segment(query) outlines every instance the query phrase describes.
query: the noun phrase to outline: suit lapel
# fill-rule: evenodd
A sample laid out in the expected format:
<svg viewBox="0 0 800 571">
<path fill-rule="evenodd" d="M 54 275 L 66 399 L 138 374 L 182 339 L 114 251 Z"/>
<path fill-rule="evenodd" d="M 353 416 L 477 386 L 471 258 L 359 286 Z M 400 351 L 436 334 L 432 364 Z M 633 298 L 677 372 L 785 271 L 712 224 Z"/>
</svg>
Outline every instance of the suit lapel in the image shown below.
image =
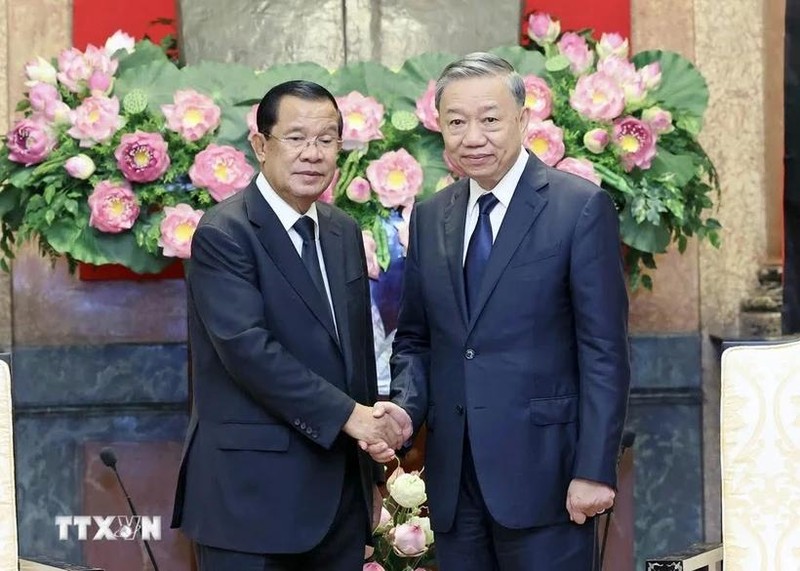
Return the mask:
<svg viewBox="0 0 800 571">
<path fill-rule="evenodd" d="M 277 216 L 261 194 L 254 181 L 249 187 L 244 190 L 247 213 L 249 219 L 254 226 L 255 232 L 259 240 L 278 269 L 301 298 L 310 310 L 326 329 L 334 340 L 338 343 L 336 332 L 329 316 L 329 312 L 324 305 L 326 302 L 319 293 L 287 233 Z"/>
<path fill-rule="evenodd" d="M 319 217 L 320 241 L 333 304 L 336 323 L 338 330 L 338 343 L 345 359 L 346 370 L 351 371 L 352 359 L 351 350 L 347 301 L 348 299 L 345 280 L 345 266 L 346 258 L 341 225 L 332 219 L 329 207 L 324 204 L 317 204 L 317 210 Z"/>
<path fill-rule="evenodd" d="M 468 324 L 463 268 L 463 255 L 466 214 L 469 196 L 469 180 L 465 178 L 459 181 L 450 202 L 445 208 L 444 217 L 444 236 L 446 257 L 456 300 L 464 326 Z"/>
<path fill-rule="evenodd" d="M 547 204 L 547 199 L 537 192 L 548 183 L 544 166 L 534 156 L 530 156 L 504 217 L 500 230 L 495 240 L 481 283 L 481 287 L 477 302 L 468 325 L 469 331 L 473 328 L 497 283 L 521 242 Z"/>
</svg>

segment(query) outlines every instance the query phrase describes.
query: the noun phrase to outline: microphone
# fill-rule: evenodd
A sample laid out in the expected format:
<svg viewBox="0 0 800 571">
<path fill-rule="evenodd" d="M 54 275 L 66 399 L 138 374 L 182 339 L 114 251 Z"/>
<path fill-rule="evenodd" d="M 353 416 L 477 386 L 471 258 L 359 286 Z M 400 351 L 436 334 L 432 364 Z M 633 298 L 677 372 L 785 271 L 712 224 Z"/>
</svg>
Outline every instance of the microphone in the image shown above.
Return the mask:
<svg viewBox="0 0 800 571">
<path fill-rule="evenodd" d="M 607 542 L 611 518 L 613 511 L 613 505 L 607 512 L 600 552 L 599 557 L 599 569 L 602 570 L 604 564 L 604 560 L 606 552 Z M 632 447 L 635 441 L 636 433 L 632 431 L 624 430 L 622 436 L 617 461 L 617 465 L 618 467 L 626 450 Z"/>
<path fill-rule="evenodd" d="M 101 460 L 105 466 L 111 469 L 115 474 L 117 480 L 124 494 L 133 516 L 138 518 L 138 514 L 117 470 L 117 458 L 112 448 L 106 447 L 101 450 L 99 455 Z M 154 570 L 154 571 L 160 571 L 148 542 L 146 539 L 142 538 L 142 541 Z"/>
</svg>

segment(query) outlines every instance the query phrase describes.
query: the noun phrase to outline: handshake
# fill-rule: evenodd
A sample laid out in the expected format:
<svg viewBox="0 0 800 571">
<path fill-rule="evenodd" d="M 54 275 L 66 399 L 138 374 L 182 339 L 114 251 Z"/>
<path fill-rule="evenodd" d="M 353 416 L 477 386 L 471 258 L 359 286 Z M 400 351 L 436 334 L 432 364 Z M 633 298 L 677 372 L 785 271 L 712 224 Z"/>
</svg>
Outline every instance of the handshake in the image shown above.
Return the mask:
<svg viewBox="0 0 800 571">
<path fill-rule="evenodd" d="M 370 407 L 356 403 L 355 408 L 342 429 L 345 433 L 357 440 L 361 449 L 369 453 L 376 462 L 387 462 L 393 458 L 397 449 L 401 448 L 411 436 L 413 431 L 412 421 L 406 412 L 400 407 L 392 402 L 382 401 Z"/>
</svg>

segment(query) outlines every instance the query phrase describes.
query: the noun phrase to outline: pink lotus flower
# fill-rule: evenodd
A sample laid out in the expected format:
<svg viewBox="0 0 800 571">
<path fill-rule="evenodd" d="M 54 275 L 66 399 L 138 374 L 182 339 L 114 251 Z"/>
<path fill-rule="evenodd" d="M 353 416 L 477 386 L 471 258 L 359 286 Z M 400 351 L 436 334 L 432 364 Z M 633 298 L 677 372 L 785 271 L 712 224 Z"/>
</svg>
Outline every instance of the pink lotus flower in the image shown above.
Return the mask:
<svg viewBox="0 0 800 571">
<path fill-rule="evenodd" d="M 54 103 L 61 100 L 59 93 L 55 86 L 47 83 L 38 83 L 29 89 L 28 97 L 31 107 L 35 111 L 40 112 L 44 112 L 48 107 L 52 107 Z"/>
<path fill-rule="evenodd" d="M 318 198 L 317 201 L 329 204 L 331 204 L 334 202 L 335 194 L 336 187 L 339 181 L 341 174 L 340 170 L 337 168 L 335 171 L 330 183 Z"/>
<path fill-rule="evenodd" d="M 646 90 L 652 90 L 656 88 L 660 85 L 662 77 L 661 67 L 659 62 L 654 62 L 645 66 L 638 71 L 640 77 L 644 84 Z"/>
<path fill-rule="evenodd" d="M 526 93 L 525 105 L 530 111 L 530 119 L 533 121 L 542 121 L 548 118 L 552 112 L 552 93 L 546 81 L 543 79 L 534 75 L 528 75 L 523 77 Z"/>
<path fill-rule="evenodd" d="M 425 128 L 435 132 L 441 132 L 438 122 L 439 114 L 435 106 L 435 92 L 436 82 L 433 80 L 429 80 L 427 88 L 425 92 L 416 102 L 416 114 L 419 119 Z"/>
<path fill-rule="evenodd" d="M 369 201 L 371 194 L 371 188 L 369 182 L 362 177 L 358 176 L 351 181 L 346 190 L 346 194 L 349 199 L 354 202 L 363 204 Z"/>
<path fill-rule="evenodd" d="M 88 86 L 89 79 L 96 73 L 111 79 L 117 71 L 118 62 L 107 55 L 104 50 L 90 44 L 83 53 L 74 48 L 62 51 L 58 58 L 59 70 L 56 78 L 70 91 L 76 93 L 84 93 Z"/>
<path fill-rule="evenodd" d="M 117 183 L 108 180 L 104 180 L 97 185 L 87 200 L 91 211 L 89 225 L 100 231 L 110 233 L 118 233 L 130 229 L 134 224 L 139 214 L 140 209 L 135 195 L 127 182 Z"/>
<path fill-rule="evenodd" d="M 70 176 L 77 179 L 84 180 L 88 179 L 96 170 L 95 164 L 89 156 L 82 153 L 71 157 L 65 162 L 65 169 Z"/>
<path fill-rule="evenodd" d="M 461 178 L 465 176 L 465 172 L 453 161 L 449 155 L 446 150 L 443 153 L 443 160 L 449 171 L 456 177 Z"/>
<path fill-rule="evenodd" d="M 378 563 L 376 562 L 367 562 L 369 563 L 365 563 L 363 567 L 363 571 L 385 571 L 385 568 Z"/>
<path fill-rule="evenodd" d="M 72 137 L 79 140 L 81 147 L 90 147 L 99 143 L 104 143 L 111 139 L 114 135 L 123 125 L 123 120 L 119 113 L 119 102 L 116 97 L 93 96 L 85 99 L 78 108 L 71 112 L 71 119 L 72 127 L 67 133 Z"/>
<path fill-rule="evenodd" d="M 250 135 L 258 133 L 257 118 L 257 112 L 259 104 L 254 104 L 247 113 L 246 117 L 246 121 Z"/>
<path fill-rule="evenodd" d="M 611 56 L 615 56 L 623 58 L 627 58 L 629 50 L 628 40 L 616 33 L 603 33 L 596 47 L 600 60 Z"/>
<path fill-rule="evenodd" d="M 110 57 L 120 50 L 124 50 L 129 54 L 134 51 L 135 43 L 135 38 L 121 30 L 117 30 L 114 34 L 107 39 L 104 48 L 105 53 Z"/>
<path fill-rule="evenodd" d="M 187 141 L 191 142 L 196 141 L 219 126 L 221 113 L 220 108 L 214 103 L 212 99 L 193 90 L 177 90 L 173 98 L 174 104 L 161 105 L 161 109 L 167 120 L 167 127 L 171 130 L 178 133 Z"/>
<path fill-rule="evenodd" d="M 387 526 L 392 520 L 391 515 L 387 509 L 382 505 L 378 526 L 380 528 Z"/>
<path fill-rule="evenodd" d="M 57 75 L 58 80 L 70 91 L 76 93 L 81 92 L 86 82 L 91 75 L 93 70 L 89 64 L 85 59 L 84 54 L 75 47 L 62 51 L 58 58 L 58 67 L 59 71 Z"/>
<path fill-rule="evenodd" d="M 584 136 L 583 139 L 584 146 L 591 152 L 597 154 L 602 153 L 608 145 L 610 139 L 607 131 L 599 128 L 589 130 Z"/>
<path fill-rule="evenodd" d="M 37 59 L 30 62 L 25 65 L 25 72 L 27 80 L 24 84 L 28 87 L 32 87 L 39 83 L 44 83 L 56 85 L 57 81 L 57 72 L 54 66 L 48 61 L 38 56 Z"/>
<path fill-rule="evenodd" d="M 574 174 L 592 182 L 600 187 L 601 182 L 601 178 L 596 172 L 592 162 L 586 159 L 580 158 L 574 158 L 568 157 L 560 161 L 556 166 L 557 169 Z"/>
<path fill-rule="evenodd" d="M 420 525 L 406 523 L 396 527 L 391 531 L 393 550 L 399 555 L 403 557 L 414 557 L 423 554 L 426 550 L 426 540 L 424 531 Z"/>
<path fill-rule="evenodd" d="M 561 30 L 559 22 L 551 18 L 549 14 L 539 12 L 535 12 L 528 17 L 528 36 L 538 44 L 543 45 L 549 44 L 555 41 Z"/>
<path fill-rule="evenodd" d="M 615 122 L 613 132 L 613 139 L 620 152 L 623 166 L 628 173 L 635 167 L 642 169 L 650 169 L 651 162 L 656 154 L 656 139 L 648 124 L 633 117 L 629 116 Z"/>
<path fill-rule="evenodd" d="M 583 116 L 593 120 L 606 121 L 612 120 L 621 114 L 625 106 L 624 92 L 614 79 L 602 73 L 595 73 L 582 76 L 578 79 L 575 89 L 570 98 L 570 105 Z"/>
<path fill-rule="evenodd" d="M 555 125 L 551 120 L 536 122 L 529 123 L 525 139 L 525 146 L 531 150 L 536 156 L 546 164 L 553 167 L 564 156 L 565 150 L 563 139 L 563 130 Z"/>
<path fill-rule="evenodd" d="M 378 159 L 370 162 L 366 170 L 367 177 L 380 202 L 384 207 L 391 208 L 408 205 L 412 203 L 415 196 L 422 190 L 423 174 L 421 165 L 406 150 L 401 148 L 400 150 L 387 152 Z"/>
<path fill-rule="evenodd" d="M 221 201 L 247 186 L 255 173 L 253 167 L 248 163 L 244 153 L 230 146 L 223 146 L 211 144 L 202 151 L 196 155 L 193 165 L 189 170 L 189 176 L 193 185 L 199 188 L 205 188 L 217 202 Z"/>
<path fill-rule="evenodd" d="M 127 180 L 140 183 L 152 182 L 158 179 L 167 171 L 171 162 L 167 150 L 167 144 L 159 133 L 134 132 L 123 135 L 114 155 L 117 161 L 117 165 Z"/>
<path fill-rule="evenodd" d="M 163 248 L 163 256 L 187 259 L 191 256 L 191 240 L 198 224 L 204 212 L 200 210 L 195 210 L 188 204 L 182 203 L 172 207 L 164 207 L 164 217 L 160 225 L 161 235 L 157 244 Z"/>
<path fill-rule="evenodd" d="M 557 43 L 560 54 L 566 57 L 570 62 L 570 66 L 571 70 L 574 75 L 580 75 L 589 70 L 594 62 L 594 53 L 589 47 L 584 37 L 578 34 L 571 32 L 566 32 Z"/>
<path fill-rule="evenodd" d="M 94 95 L 107 95 L 111 90 L 113 83 L 113 76 L 98 71 L 94 71 L 88 80 L 87 85 L 91 94 Z"/>
<path fill-rule="evenodd" d="M 672 116 L 670 112 L 659 107 L 654 106 L 644 110 L 642 113 L 642 120 L 650 126 L 652 131 L 658 135 L 668 133 L 674 131 L 674 127 L 672 123 Z"/>
<path fill-rule="evenodd" d="M 62 101 L 55 101 L 50 103 L 44 111 L 44 116 L 47 122 L 53 123 L 58 125 L 69 124 L 71 120 L 72 111 L 68 105 Z"/>
<path fill-rule="evenodd" d="M 614 79 L 620 86 L 623 90 L 627 104 L 632 105 L 638 104 L 642 102 L 646 95 L 646 89 L 642 78 L 632 63 L 626 59 L 613 55 L 601 60 L 598 64 L 598 72 L 602 73 Z"/>
<path fill-rule="evenodd" d="M 384 107 L 373 98 L 364 96 L 354 90 L 346 96 L 336 98 L 344 123 L 342 138 L 343 140 L 342 149 L 348 150 L 365 148 L 370 141 L 383 138 L 380 128 L 384 115 Z"/>
<path fill-rule="evenodd" d="M 362 237 L 364 246 L 367 265 L 368 278 L 376 280 L 380 277 L 380 267 L 377 256 L 377 245 L 372 233 L 369 231 L 362 231 Z"/>
<path fill-rule="evenodd" d="M 17 121 L 6 136 L 6 145 L 9 152 L 8 156 L 9 160 L 29 166 L 40 163 L 46 159 L 56 145 L 56 140 L 48 126 L 38 120 L 29 118 Z"/>
</svg>

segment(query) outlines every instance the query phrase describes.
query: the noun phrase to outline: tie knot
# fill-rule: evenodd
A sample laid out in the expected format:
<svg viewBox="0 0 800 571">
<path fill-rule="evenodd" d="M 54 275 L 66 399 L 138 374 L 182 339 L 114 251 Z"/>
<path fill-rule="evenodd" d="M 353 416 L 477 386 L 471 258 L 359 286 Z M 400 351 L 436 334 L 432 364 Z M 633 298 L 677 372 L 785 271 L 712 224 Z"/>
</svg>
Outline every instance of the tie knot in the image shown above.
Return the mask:
<svg viewBox="0 0 800 571">
<path fill-rule="evenodd" d="M 490 214 L 494 207 L 498 204 L 499 200 L 493 193 L 489 192 L 482 195 L 478 200 L 478 204 L 481 215 L 486 215 Z"/>
<path fill-rule="evenodd" d="M 304 242 L 311 243 L 315 241 L 315 221 L 308 216 L 303 216 L 297 220 L 293 226 L 296 232 L 300 235 Z"/>
</svg>

